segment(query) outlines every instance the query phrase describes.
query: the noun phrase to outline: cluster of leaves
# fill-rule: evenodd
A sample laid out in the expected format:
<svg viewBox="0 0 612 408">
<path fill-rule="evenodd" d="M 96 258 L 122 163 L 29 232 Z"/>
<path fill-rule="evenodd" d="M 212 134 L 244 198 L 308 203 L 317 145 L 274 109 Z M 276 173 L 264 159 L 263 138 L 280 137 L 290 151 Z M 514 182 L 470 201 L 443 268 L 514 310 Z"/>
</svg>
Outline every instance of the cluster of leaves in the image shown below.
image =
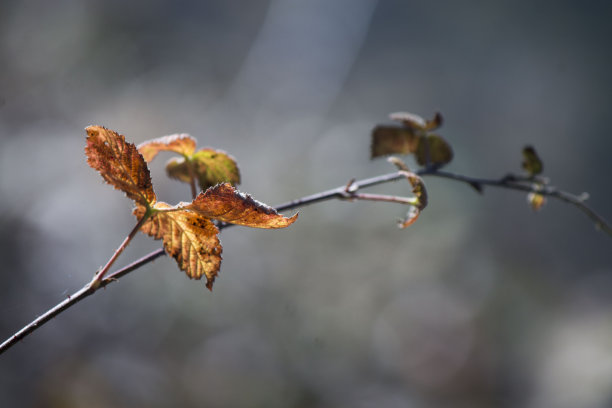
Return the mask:
<svg viewBox="0 0 612 408">
<path fill-rule="evenodd" d="M 372 130 L 371 159 L 392 154 L 413 154 L 418 165 L 435 170 L 449 163 L 453 158 L 453 151 L 449 143 L 441 136 L 433 132 L 441 127 L 443 119 L 440 113 L 436 113 L 430 121 L 414 114 L 405 112 L 390 113 L 390 119 L 399 122 L 401 125 L 379 125 Z M 545 204 L 545 196 L 537 191 L 543 189 L 547 180 L 538 176 L 543 172 L 543 164 L 533 146 L 527 146 L 522 150 L 523 158 L 522 166 L 528 176 L 519 180 L 529 181 L 536 192 L 530 192 L 527 197 L 528 202 L 533 209 L 537 211 Z M 410 173 L 408 167 L 400 160 L 391 156 L 388 160 L 397 165 L 399 169 L 407 172 L 407 176 L 412 185 L 417 199 L 427 193 L 421 179 L 416 180 L 414 173 Z M 426 204 L 426 197 L 423 203 L 419 202 L 409 211 L 407 219 L 400 223 L 400 227 L 405 227 L 412 224 Z M 482 192 L 482 186 L 477 183 L 470 183 L 477 191 Z M 515 181 L 519 179 L 515 176 L 510 176 L 506 179 Z"/>
<path fill-rule="evenodd" d="M 414 154 L 418 165 L 440 167 L 450 162 L 453 157 L 453 152 L 449 143 L 439 135 L 432 132 L 440 127 L 443 121 L 441 114 L 437 113 L 432 120 L 425 120 L 417 115 L 404 112 L 390 114 L 391 119 L 400 123 L 402 125 L 380 125 L 375 128 L 372 133 L 371 158 L 392 154 Z"/>
<path fill-rule="evenodd" d="M 195 140 L 187 135 L 173 135 L 146 142 L 137 147 L 126 141 L 123 135 L 100 126 L 91 126 L 86 129 L 87 135 L 87 145 L 85 149 L 89 165 L 100 173 L 105 181 L 126 194 L 135 204 L 134 214 L 137 218 L 142 232 L 162 241 L 166 252 L 176 260 L 179 266 L 190 278 L 199 279 L 205 276 L 210 290 L 220 268 L 222 247 L 218 237 L 218 229 L 213 220 L 259 228 L 285 228 L 296 220 L 297 214 L 289 218 L 280 215 L 272 208 L 240 192 L 232 186 L 240 181 L 238 168 L 233 159 L 225 153 L 209 149 L 195 150 Z M 161 151 L 171 151 L 183 155 L 182 159 L 170 161 L 166 169 L 172 177 L 192 183 L 196 178 L 203 191 L 190 203 L 182 202 L 174 206 L 157 200 L 152 184 L 147 162 L 153 159 Z"/>
</svg>

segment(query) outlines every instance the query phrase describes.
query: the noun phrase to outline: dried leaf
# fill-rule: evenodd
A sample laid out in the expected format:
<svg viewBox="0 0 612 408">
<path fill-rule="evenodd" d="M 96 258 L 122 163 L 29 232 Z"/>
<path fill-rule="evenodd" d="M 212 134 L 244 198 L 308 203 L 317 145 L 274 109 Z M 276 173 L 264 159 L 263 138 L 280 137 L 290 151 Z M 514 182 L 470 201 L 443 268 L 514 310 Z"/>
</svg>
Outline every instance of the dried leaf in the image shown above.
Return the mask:
<svg viewBox="0 0 612 408">
<path fill-rule="evenodd" d="M 442 125 L 443 121 L 443 117 L 442 116 L 439 112 L 437 112 L 432 120 L 427 120 L 425 128 L 429 131 L 434 130 L 438 128 Z"/>
<path fill-rule="evenodd" d="M 534 211 L 539 211 L 543 206 L 546 202 L 546 200 L 545 196 L 539 193 L 532 192 L 527 195 L 527 200 L 529 204 Z"/>
<path fill-rule="evenodd" d="M 171 135 L 165 136 L 144 142 L 138 145 L 138 149 L 148 163 L 153 160 L 160 151 L 170 151 L 178 153 L 184 156 L 190 156 L 195 151 L 196 145 L 196 140 L 188 134 L 175 134 Z"/>
<path fill-rule="evenodd" d="M 418 145 L 418 138 L 413 129 L 408 127 L 388 126 L 377 126 L 372 133 L 371 158 L 373 158 L 389 154 L 407 154 L 416 152 Z"/>
<path fill-rule="evenodd" d="M 423 209 L 424 210 L 428 203 L 428 197 L 425 185 L 421 177 L 412 172 L 404 171 L 403 174 L 408 180 L 413 188 L 412 191 L 417 199 L 417 203 L 410 208 L 405 219 L 400 221 L 397 225 L 401 228 L 405 228 L 413 224 L 418 218 Z"/>
<path fill-rule="evenodd" d="M 276 210 L 262 203 L 257 201 L 233 188 L 229 183 L 224 183 L 210 188 L 204 192 L 199 194 L 197 198 L 191 203 L 182 203 L 179 207 L 196 212 L 204 217 L 213 218 L 225 222 L 257 228 L 283 228 L 288 226 L 294 222 L 297 218 L 297 214 L 289 218 L 279 215 Z"/>
<path fill-rule="evenodd" d="M 438 111 L 435 115 L 433 119 L 427 121 L 420 116 L 415 114 L 404 112 L 397 112 L 389 115 L 390 119 L 401 122 L 404 126 L 414 130 L 422 130 L 429 131 L 434 130 L 438 128 L 442 125 L 443 120 L 442 116 Z"/>
<path fill-rule="evenodd" d="M 192 171 L 198 181 L 201 190 L 205 190 L 210 187 L 220 183 L 227 182 L 235 186 L 240 183 L 240 172 L 235 159 L 224 151 L 206 148 L 198 151 L 188 158 L 176 158 L 169 161 L 166 166 L 166 170 L 169 177 L 188 183 L 191 183 L 191 177 Z"/>
<path fill-rule="evenodd" d="M 412 129 L 424 130 L 427 125 L 425 119 L 418 115 L 406 112 L 398 112 L 392 113 L 388 117 L 392 120 L 400 122 L 405 126 Z"/>
<path fill-rule="evenodd" d="M 162 239 L 165 251 L 176 260 L 180 269 L 186 272 L 187 276 L 194 279 L 199 279 L 205 275 L 207 280 L 206 287 L 212 291 L 212 286 L 220 268 L 222 248 L 218 236 L 218 229 L 209 218 L 194 212 L 178 209 L 162 202 L 157 202 L 154 207 L 157 211 L 141 226 L 141 231 L 157 239 Z M 142 207 L 137 207 L 134 213 L 140 220 L 146 210 Z"/>
<path fill-rule="evenodd" d="M 403 229 L 408 227 L 412 225 L 418 218 L 420 214 L 421 211 L 416 207 L 410 207 L 410 208 L 405 219 L 398 222 L 398 227 Z"/>
<path fill-rule="evenodd" d="M 450 162 L 453 157 L 453 152 L 451 147 L 441 136 L 434 134 L 428 134 L 430 135 L 420 137 L 416 153 L 415 154 L 418 165 L 425 166 L 427 163 L 427 153 L 429 153 L 429 163 L 436 166 L 440 167 Z"/>
<path fill-rule="evenodd" d="M 522 165 L 523 169 L 531 176 L 539 175 L 543 170 L 543 164 L 536 151 L 532 146 L 527 146 L 522 150 L 524 161 L 523 159 Z"/>
<path fill-rule="evenodd" d="M 155 203 L 156 198 L 152 185 L 149 170 L 145 161 L 134 144 L 125 141 L 124 136 L 100 126 L 90 126 L 86 128 L 87 138 L 87 144 L 85 150 L 89 165 L 100 173 L 105 181 L 121 191 L 125 192 L 128 197 L 144 207 Z"/>
<path fill-rule="evenodd" d="M 405 162 L 398 158 L 393 156 L 391 156 L 386 160 L 390 163 L 396 166 L 398 170 L 409 172 L 410 171 L 408 167 L 405 163 Z"/>
</svg>

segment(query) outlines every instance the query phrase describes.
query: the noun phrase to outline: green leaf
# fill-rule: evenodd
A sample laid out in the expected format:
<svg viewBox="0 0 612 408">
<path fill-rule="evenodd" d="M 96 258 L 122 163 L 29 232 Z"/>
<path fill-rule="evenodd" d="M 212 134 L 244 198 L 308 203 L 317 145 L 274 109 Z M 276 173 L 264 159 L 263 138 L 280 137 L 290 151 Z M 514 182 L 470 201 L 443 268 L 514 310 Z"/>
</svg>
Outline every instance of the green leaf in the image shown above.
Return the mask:
<svg viewBox="0 0 612 408">
<path fill-rule="evenodd" d="M 531 176 L 535 176 L 543 172 L 543 164 L 536 151 L 532 146 L 525 146 L 522 152 L 523 156 L 522 168 Z"/>
<path fill-rule="evenodd" d="M 228 154 L 222 151 L 208 148 L 205 148 L 198 151 L 188 158 L 176 158 L 169 161 L 166 166 L 166 170 L 169 177 L 188 183 L 190 183 L 192 173 L 197 179 L 201 190 L 205 190 L 210 187 L 218 184 L 227 182 L 234 186 L 240 183 L 241 180 L 238 166 L 234 158 Z"/>
</svg>

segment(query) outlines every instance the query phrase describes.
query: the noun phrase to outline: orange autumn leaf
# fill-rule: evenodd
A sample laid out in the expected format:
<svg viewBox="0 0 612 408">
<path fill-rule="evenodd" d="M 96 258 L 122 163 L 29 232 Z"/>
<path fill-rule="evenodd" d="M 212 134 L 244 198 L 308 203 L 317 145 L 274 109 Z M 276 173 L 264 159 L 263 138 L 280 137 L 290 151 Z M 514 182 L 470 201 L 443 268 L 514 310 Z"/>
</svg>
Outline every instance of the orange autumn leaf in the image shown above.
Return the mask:
<svg viewBox="0 0 612 408">
<path fill-rule="evenodd" d="M 202 193 L 191 203 L 184 203 L 174 206 L 161 202 L 156 203 L 152 208 L 152 215 L 144 223 L 140 230 L 156 239 L 161 239 L 168 254 L 175 258 L 181 270 L 185 271 L 188 277 L 196 279 L 206 276 L 207 286 L 210 290 L 220 268 L 222 248 L 218 236 L 218 229 L 210 219 L 216 219 L 220 221 L 258 228 L 285 228 L 297 219 L 297 214 L 290 218 L 280 215 L 272 208 L 241 193 L 227 183 L 215 186 Z M 138 206 L 133 212 L 139 220 L 145 215 L 146 207 Z"/>
<path fill-rule="evenodd" d="M 87 138 L 86 152 L 88 164 L 100 173 L 105 181 L 121 191 L 125 192 L 127 196 L 138 204 L 145 207 L 156 202 L 156 196 L 153 190 L 149 170 L 145 161 L 134 144 L 127 142 L 124 136 L 101 126 L 90 126 L 86 128 Z"/>
<path fill-rule="evenodd" d="M 282 216 L 274 209 L 233 188 L 229 183 L 223 183 L 210 188 L 205 192 L 199 194 L 193 202 L 189 204 L 181 204 L 180 207 L 197 213 L 203 216 L 216 219 L 224 222 L 257 228 L 273 229 L 286 227 L 292 224 L 297 218 L 297 214 L 289 218 Z"/>
<path fill-rule="evenodd" d="M 184 156 L 189 156 L 195 151 L 196 145 L 196 140 L 188 134 L 173 134 L 144 142 L 138 145 L 138 149 L 148 163 L 153 160 L 160 151 L 170 151 L 178 153 Z"/>
<path fill-rule="evenodd" d="M 156 239 L 162 239 L 166 252 L 175 259 L 180 269 L 186 272 L 188 277 L 194 279 L 201 279 L 204 275 L 207 280 L 206 287 L 212 291 L 212 286 L 220 268 L 222 248 L 218 235 L 218 229 L 210 219 L 195 213 L 183 210 L 173 211 L 177 208 L 163 202 L 159 202 L 154 205 L 154 213 L 141 227 L 142 232 Z M 138 219 L 143 218 L 145 209 L 139 206 L 134 212 Z"/>
</svg>

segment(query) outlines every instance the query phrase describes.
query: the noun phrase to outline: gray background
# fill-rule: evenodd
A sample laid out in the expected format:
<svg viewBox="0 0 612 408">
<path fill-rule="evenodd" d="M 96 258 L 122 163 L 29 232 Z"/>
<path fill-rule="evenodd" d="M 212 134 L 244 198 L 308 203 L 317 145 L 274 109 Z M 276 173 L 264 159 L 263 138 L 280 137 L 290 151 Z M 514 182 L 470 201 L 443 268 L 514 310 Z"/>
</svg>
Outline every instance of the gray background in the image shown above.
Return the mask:
<svg viewBox="0 0 612 408">
<path fill-rule="evenodd" d="M 520 171 L 521 147 L 535 144 L 553 184 L 572 192 L 589 191 L 591 205 L 610 219 L 612 208 L 609 114 L 612 100 L 611 62 L 612 12 L 607 1 L 394 1 L 390 0 L 236 1 L 38 1 L 0 2 L 0 332 L 4 338 L 90 280 L 95 269 L 104 264 L 134 223 L 130 202 L 85 164 L 83 127 L 96 123 L 119 131 L 136 143 L 170 133 L 189 132 L 203 145 L 224 149 L 237 158 L 243 173 L 242 190 L 271 205 L 392 170 L 384 160 L 369 161 L 369 133 L 376 123 L 388 123 L 387 113 L 404 110 L 430 117 L 439 110 L 446 120 L 441 132 L 454 146 L 455 159 L 449 171 L 492 178 Z M 298 222 L 286 230 L 268 231 L 234 228 L 223 232 L 224 262 L 212 294 L 201 282 L 191 281 L 166 257 L 139 270 L 69 310 L 0 357 L 0 406 L 27 406 L 424 407 L 608 407 L 612 402 L 612 241 L 574 207 L 552 201 L 538 214 L 529 209 L 523 193 L 490 189 L 481 198 L 466 186 L 440 179 L 426 179 L 431 203 L 417 223 L 405 231 L 394 226 L 406 209 L 393 204 L 330 202 L 302 209 Z M 150 166 L 158 198 L 173 203 L 189 198 L 189 186 L 167 179 L 162 171 L 166 153 Z M 120 267 L 160 246 L 141 234 L 118 261 Z M 408 194 L 408 184 L 395 183 L 372 190 L 391 194 Z"/>
</svg>

